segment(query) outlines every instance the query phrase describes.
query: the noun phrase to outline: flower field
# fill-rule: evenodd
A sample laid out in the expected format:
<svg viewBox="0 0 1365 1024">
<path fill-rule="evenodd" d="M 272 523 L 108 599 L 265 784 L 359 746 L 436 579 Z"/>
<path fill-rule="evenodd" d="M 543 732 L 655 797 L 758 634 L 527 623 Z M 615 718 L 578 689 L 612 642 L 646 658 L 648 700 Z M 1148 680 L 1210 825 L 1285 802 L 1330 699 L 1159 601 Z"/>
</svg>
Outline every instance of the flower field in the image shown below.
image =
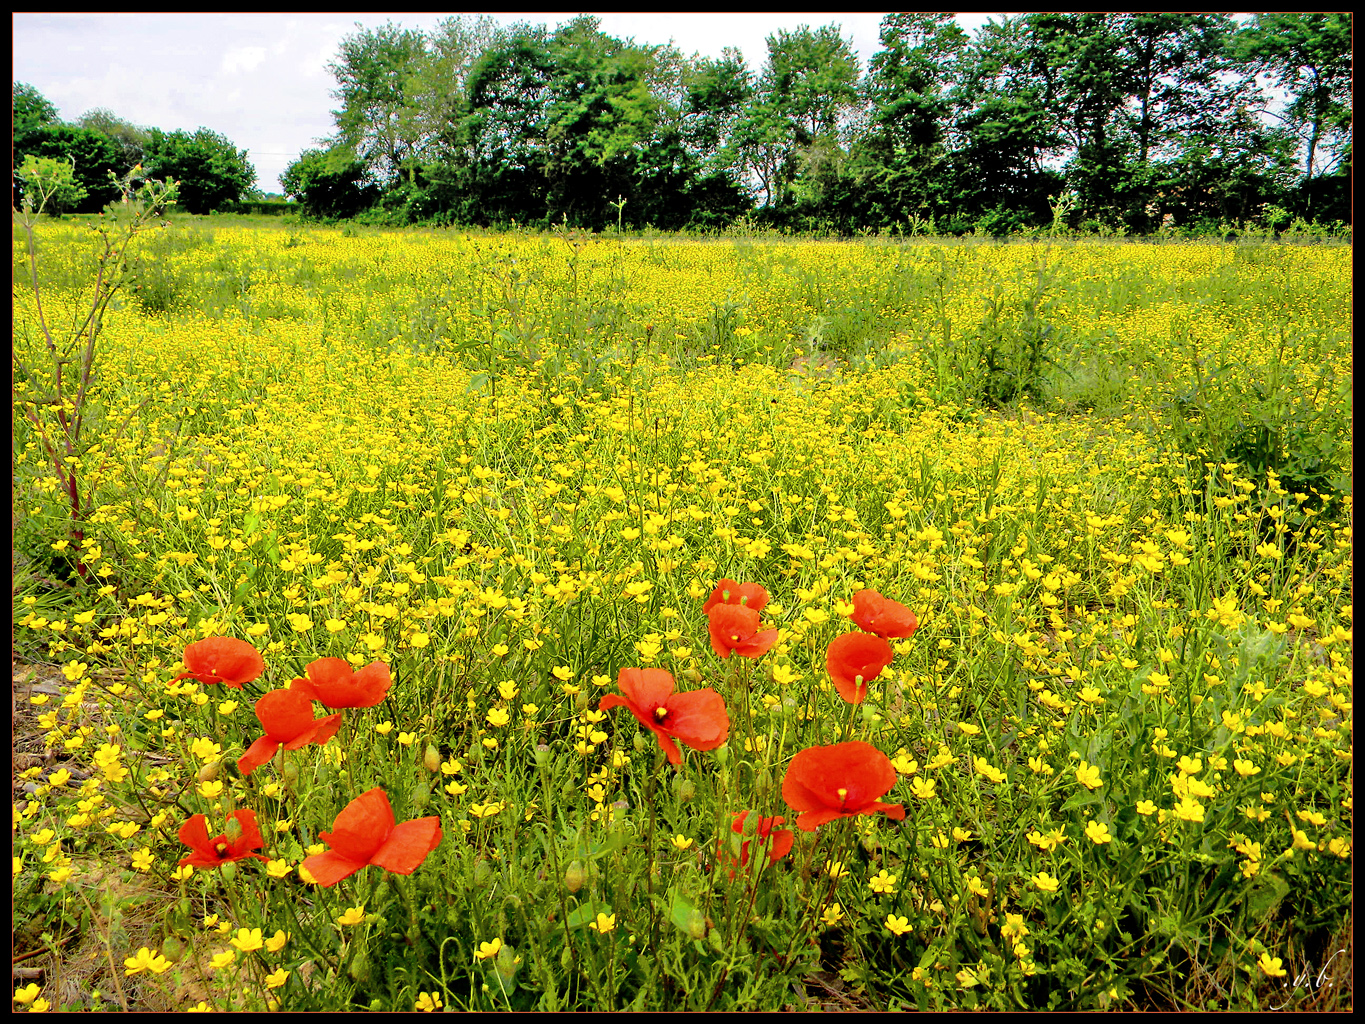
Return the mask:
<svg viewBox="0 0 1365 1024">
<path fill-rule="evenodd" d="M 72 407 L 34 397 L 62 384 L 42 362 L 45 333 L 77 330 L 92 302 L 92 231 L 68 219 L 39 226 L 37 302 L 23 239 L 15 232 L 15 661 L 60 669 L 58 692 L 15 689 L 34 730 L 17 753 L 13 842 L 15 955 L 36 970 L 16 981 L 15 1004 L 33 1008 L 517 1010 L 903 1008 L 1349 1008 L 1352 843 L 1351 247 L 1328 245 L 706 240 L 281 227 L 212 219 L 147 231 L 103 320 L 79 446 L 60 451 Z"/>
</svg>

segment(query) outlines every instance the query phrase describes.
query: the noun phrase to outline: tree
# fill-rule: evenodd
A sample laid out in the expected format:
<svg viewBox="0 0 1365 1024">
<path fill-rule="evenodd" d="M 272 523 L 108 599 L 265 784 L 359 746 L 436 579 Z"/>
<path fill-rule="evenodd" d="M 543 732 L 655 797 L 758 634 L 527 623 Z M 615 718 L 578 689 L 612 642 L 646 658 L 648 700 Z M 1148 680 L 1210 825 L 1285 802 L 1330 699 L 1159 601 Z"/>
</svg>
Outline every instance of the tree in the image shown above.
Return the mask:
<svg viewBox="0 0 1365 1024">
<path fill-rule="evenodd" d="M 902 220 L 929 210 L 931 216 L 939 214 L 939 194 L 945 189 L 946 139 L 952 112 L 951 91 L 969 40 L 950 14 L 889 14 L 882 20 L 879 36 L 883 48 L 873 56 L 864 88 L 870 108 L 869 126 L 856 146 L 857 170 L 870 215 L 880 224 Z"/>
<path fill-rule="evenodd" d="M 1343 13 L 1294 13 L 1258 14 L 1237 36 L 1237 54 L 1254 68 L 1270 75 L 1278 87 L 1288 92 L 1290 101 L 1282 116 L 1286 124 L 1300 135 L 1305 152 L 1303 182 L 1305 194 L 1311 194 L 1314 176 L 1328 174 L 1350 152 L 1352 78 L 1351 15 Z M 1320 158 L 1325 149 L 1328 159 Z"/>
<path fill-rule="evenodd" d="M 245 150 L 238 150 L 222 135 L 202 127 L 192 134 L 181 130 L 169 133 L 154 128 L 150 130 L 147 146 L 147 173 L 149 177 L 174 179 L 180 183 L 179 202 L 191 214 L 206 214 L 238 200 L 250 191 L 257 176 Z"/>
<path fill-rule="evenodd" d="M 106 138 L 92 131 L 61 123 L 45 123 L 29 129 L 22 134 L 16 133 L 13 159 L 20 161 L 29 156 L 51 159 L 73 168 L 73 184 L 85 191 L 86 195 L 75 207 L 77 212 L 98 212 L 111 202 L 117 201 L 122 194 L 110 175 L 126 172 L 118 148 Z"/>
<path fill-rule="evenodd" d="M 358 31 L 343 38 L 338 58 L 327 66 L 339 83 L 332 95 L 343 103 L 341 109 L 332 112 L 337 125 L 337 142 L 353 150 L 373 175 L 386 184 L 392 182 L 406 169 L 410 181 L 431 127 L 413 101 L 423 88 L 419 81 L 427 53 L 424 34 L 387 23 L 379 29 L 366 29 L 357 24 Z"/>
<path fill-rule="evenodd" d="M 95 108 L 81 115 L 76 122 L 78 126 L 107 138 L 118 148 L 124 165 L 120 170 L 121 174 L 145 161 L 147 144 L 151 137 L 147 130 L 123 120 L 105 108 Z"/>
<path fill-rule="evenodd" d="M 24 158 L 23 164 L 16 173 L 16 177 L 24 182 L 26 195 L 31 198 L 25 207 L 55 215 L 76 208 L 87 195 L 86 190 L 74 180 L 74 165 L 50 158 L 39 158 L 30 154 Z"/>
<path fill-rule="evenodd" d="M 12 111 L 13 115 L 13 129 L 16 135 L 43 126 L 59 123 L 56 107 L 49 101 L 32 85 L 15 81 L 13 87 Z"/>
<path fill-rule="evenodd" d="M 353 152 L 343 147 L 335 147 L 326 151 L 312 149 L 304 151 L 299 158 L 287 167 L 280 178 L 285 194 L 299 202 L 305 215 L 322 218 L 350 217 L 373 204 L 378 198 L 378 188 L 370 182 L 364 165 Z"/>
</svg>

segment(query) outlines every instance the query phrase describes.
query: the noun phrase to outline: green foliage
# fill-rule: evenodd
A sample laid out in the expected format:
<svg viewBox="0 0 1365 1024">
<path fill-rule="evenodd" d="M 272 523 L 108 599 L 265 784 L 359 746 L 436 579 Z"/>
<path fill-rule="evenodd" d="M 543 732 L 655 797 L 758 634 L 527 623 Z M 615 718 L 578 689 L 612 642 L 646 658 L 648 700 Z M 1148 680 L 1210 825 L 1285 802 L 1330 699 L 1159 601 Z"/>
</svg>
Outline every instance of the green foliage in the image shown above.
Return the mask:
<svg viewBox="0 0 1365 1024">
<path fill-rule="evenodd" d="M 74 165 L 50 158 L 37 158 L 29 154 L 15 175 L 26 185 L 24 201 L 27 208 L 38 208 L 55 216 L 78 206 L 88 193 L 74 178 Z"/>
<path fill-rule="evenodd" d="M 326 151 L 308 150 L 286 168 L 280 179 L 286 195 L 296 200 L 305 215 L 325 219 L 351 217 L 372 205 L 378 197 L 379 189 L 369 182 L 363 162 L 350 151 L 338 146 Z"/>
<path fill-rule="evenodd" d="M 168 133 L 152 128 L 146 145 L 148 174 L 175 180 L 180 183 L 179 203 L 190 214 L 206 214 L 245 197 L 255 183 L 256 173 L 244 150 L 238 150 L 223 135 L 201 127 L 193 133 L 180 130 Z"/>
</svg>

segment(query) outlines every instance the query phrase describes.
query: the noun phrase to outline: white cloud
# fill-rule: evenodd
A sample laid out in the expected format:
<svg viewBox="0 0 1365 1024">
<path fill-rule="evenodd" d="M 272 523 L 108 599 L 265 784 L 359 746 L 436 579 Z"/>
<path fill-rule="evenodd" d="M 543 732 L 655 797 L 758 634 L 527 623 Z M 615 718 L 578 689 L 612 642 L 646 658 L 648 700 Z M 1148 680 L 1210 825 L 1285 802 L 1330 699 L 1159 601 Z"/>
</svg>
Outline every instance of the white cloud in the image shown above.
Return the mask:
<svg viewBox="0 0 1365 1024">
<path fill-rule="evenodd" d="M 263 47 L 255 46 L 232 48 L 223 57 L 220 70 L 229 74 L 235 74 L 254 71 L 265 59 L 267 53 Z"/>
</svg>

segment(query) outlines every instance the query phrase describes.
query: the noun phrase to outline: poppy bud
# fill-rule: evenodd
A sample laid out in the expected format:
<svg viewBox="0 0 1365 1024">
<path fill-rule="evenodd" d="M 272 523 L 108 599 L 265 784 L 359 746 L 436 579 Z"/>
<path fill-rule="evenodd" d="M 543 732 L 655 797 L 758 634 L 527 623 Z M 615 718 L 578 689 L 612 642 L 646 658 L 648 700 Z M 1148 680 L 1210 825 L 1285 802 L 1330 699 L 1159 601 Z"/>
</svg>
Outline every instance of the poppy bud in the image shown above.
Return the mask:
<svg viewBox="0 0 1365 1024">
<path fill-rule="evenodd" d="M 645 738 L 644 734 L 640 732 L 636 732 L 632 741 L 634 748 L 637 753 L 643 753 L 649 743 Z"/>
<path fill-rule="evenodd" d="M 679 673 L 682 677 L 695 684 L 701 682 L 702 676 L 699 670 L 695 667 L 688 667 Z"/>
<path fill-rule="evenodd" d="M 234 843 L 242 837 L 243 833 L 242 827 L 236 816 L 229 818 L 225 828 L 225 836 L 229 843 Z"/>
<path fill-rule="evenodd" d="M 586 879 L 586 873 L 580 861 L 574 859 L 566 870 L 564 879 L 566 888 L 572 893 L 577 893 L 582 887 Z"/>
<path fill-rule="evenodd" d="M 707 933 L 707 924 L 705 914 L 699 910 L 694 908 L 687 914 L 686 931 L 693 940 L 701 940 L 705 938 Z"/>
<path fill-rule="evenodd" d="M 482 888 L 488 884 L 492 876 L 492 871 L 491 867 L 486 859 L 480 859 L 475 863 L 474 880 L 476 887 Z"/>
<path fill-rule="evenodd" d="M 728 744 L 724 744 L 714 750 L 714 755 L 718 764 L 724 766 L 728 764 L 729 755 Z"/>
<path fill-rule="evenodd" d="M 581 691 L 576 696 L 574 702 L 576 710 L 580 712 L 587 709 L 591 700 L 590 695 L 585 691 Z"/>
<path fill-rule="evenodd" d="M 348 969 L 348 973 L 351 979 L 358 984 L 364 984 L 370 978 L 370 960 L 367 954 L 362 951 L 352 959 Z"/>
<path fill-rule="evenodd" d="M 503 944 L 494 958 L 494 968 L 504 986 L 510 986 L 519 970 L 521 959 L 515 955 L 513 947 Z"/>
<path fill-rule="evenodd" d="M 162 950 L 162 954 L 166 959 L 172 963 L 178 963 L 183 956 L 185 951 L 185 944 L 176 936 L 172 935 L 167 937 L 163 943 Z"/>
<path fill-rule="evenodd" d="M 221 867 L 221 876 L 225 881 L 230 882 L 234 879 L 237 872 L 237 866 L 235 862 L 226 862 Z"/>
<path fill-rule="evenodd" d="M 423 762 L 428 771 L 434 773 L 439 770 L 441 760 L 439 752 L 434 745 L 428 743 L 425 749 Z"/>
<path fill-rule="evenodd" d="M 566 943 L 563 947 L 560 958 L 562 967 L 566 970 L 570 969 L 573 965 L 574 961 L 572 947 L 570 944 Z"/>
<path fill-rule="evenodd" d="M 696 785 L 689 779 L 682 779 L 678 788 L 678 797 L 681 802 L 686 803 L 691 801 L 695 798 L 696 792 Z"/>
<path fill-rule="evenodd" d="M 421 809 L 426 807 L 429 802 L 431 791 L 430 785 L 425 782 L 418 781 L 414 786 L 411 792 L 411 797 L 414 808 Z"/>
<path fill-rule="evenodd" d="M 197 772 L 196 777 L 197 781 L 201 782 L 210 782 L 216 780 L 221 770 L 221 761 L 214 761 L 206 764 Z"/>
<path fill-rule="evenodd" d="M 299 774 L 299 769 L 297 764 L 292 758 L 284 762 L 282 773 L 286 787 L 292 788 L 296 784 Z"/>
</svg>

